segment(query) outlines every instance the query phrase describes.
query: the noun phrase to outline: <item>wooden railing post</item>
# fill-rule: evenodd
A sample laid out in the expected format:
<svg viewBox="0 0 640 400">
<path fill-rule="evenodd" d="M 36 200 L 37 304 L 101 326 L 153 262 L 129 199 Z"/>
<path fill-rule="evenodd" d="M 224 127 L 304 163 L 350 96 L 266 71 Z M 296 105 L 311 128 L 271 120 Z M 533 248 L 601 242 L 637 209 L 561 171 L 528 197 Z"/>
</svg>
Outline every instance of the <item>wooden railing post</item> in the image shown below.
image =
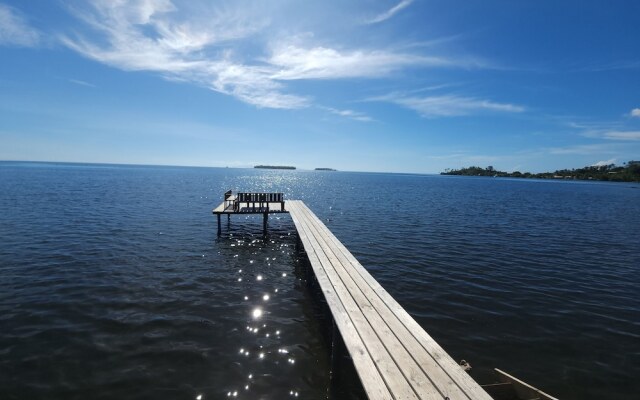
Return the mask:
<svg viewBox="0 0 640 400">
<path fill-rule="evenodd" d="M 267 228 L 268 214 L 269 216 L 268 211 L 263 213 L 263 234 L 266 235 L 267 233 Z"/>
</svg>

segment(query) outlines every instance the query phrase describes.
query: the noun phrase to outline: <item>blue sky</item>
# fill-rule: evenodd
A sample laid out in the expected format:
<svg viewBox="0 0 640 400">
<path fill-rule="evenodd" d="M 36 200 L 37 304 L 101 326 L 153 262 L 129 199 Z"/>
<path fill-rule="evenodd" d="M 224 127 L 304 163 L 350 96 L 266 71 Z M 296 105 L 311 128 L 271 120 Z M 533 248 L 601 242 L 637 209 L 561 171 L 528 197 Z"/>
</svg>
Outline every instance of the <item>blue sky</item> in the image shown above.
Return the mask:
<svg viewBox="0 0 640 400">
<path fill-rule="evenodd" d="M 434 173 L 447 169 L 475 165 L 535 172 L 640 159 L 640 1 L 391 0 L 329 1 L 180 1 L 176 0 L 0 1 L 0 160 L 23 160 L 246 167 L 259 163 L 295 165 L 300 168 L 331 167 L 342 170 Z"/>
</svg>

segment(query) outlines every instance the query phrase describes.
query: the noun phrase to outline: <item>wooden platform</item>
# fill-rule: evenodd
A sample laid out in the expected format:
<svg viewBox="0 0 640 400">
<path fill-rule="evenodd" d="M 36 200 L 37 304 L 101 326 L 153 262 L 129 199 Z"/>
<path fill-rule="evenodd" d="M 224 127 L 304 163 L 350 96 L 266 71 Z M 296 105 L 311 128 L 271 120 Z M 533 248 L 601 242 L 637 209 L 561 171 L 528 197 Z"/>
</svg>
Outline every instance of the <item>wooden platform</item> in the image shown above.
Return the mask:
<svg viewBox="0 0 640 400">
<path fill-rule="evenodd" d="M 230 189 L 225 193 L 223 202 L 211 211 L 217 218 L 217 232 L 220 237 L 221 233 L 221 215 L 226 214 L 229 219 L 232 214 L 263 214 L 263 233 L 267 234 L 267 224 L 269 214 L 276 213 L 288 213 L 283 193 L 253 193 L 241 192 L 234 195 Z"/>
<path fill-rule="evenodd" d="M 281 207 L 280 203 L 266 203 L 270 207 L 252 207 L 250 203 L 245 203 L 241 205 L 239 210 L 234 210 L 233 203 L 229 204 L 222 203 L 211 211 L 216 215 L 219 214 L 261 214 L 265 212 L 272 213 L 288 213 L 287 205 L 288 201 L 287 200 L 284 207 Z"/>
<path fill-rule="evenodd" d="M 491 398 L 425 331 L 381 286 L 302 201 L 289 199 L 286 203 L 312 267 L 365 391 L 370 399 L 492 400 Z"/>
<path fill-rule="evenodd" d="M 270 213 L 288 213 L 286 202 L 283 204 L 279 202 L 263 202 L 261 207 L 255 205 L 259 202 L 241 202 L 237 210 L 234 206 L 236 200 L 236 196 L 232 195 L 211 211 L 214 215 L 223 214 L 245 214 L 250 213 L 259 214 L 267 212 Z"/>
</svg>

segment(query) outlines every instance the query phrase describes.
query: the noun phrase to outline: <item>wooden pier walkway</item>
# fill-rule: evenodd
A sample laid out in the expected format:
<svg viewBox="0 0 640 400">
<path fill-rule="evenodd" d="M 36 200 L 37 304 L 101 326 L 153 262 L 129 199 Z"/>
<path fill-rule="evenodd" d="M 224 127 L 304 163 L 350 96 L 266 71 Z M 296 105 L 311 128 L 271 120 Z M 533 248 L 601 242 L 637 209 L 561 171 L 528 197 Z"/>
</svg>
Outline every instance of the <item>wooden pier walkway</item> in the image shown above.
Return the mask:
<svg viewBox="0 0 640 400">
<path fill-rule="evenodd" d="M 350 355 L 364 390 L 369 399 L 480 400 L 507 399 L 518 398 L 528 400 L 557 399 L 497 369 L 500 382 L 481 386 L 472 379 L 389 294 L 367 271 L 306 205 L 301 200 L 284 200 L 283 193 L 239 193 L 235 195 L 229 190 L 224 196 L 224 201 L 212 211 L 217 216 L 219 236 L 221 232 L 220 216 L 225 214 L 229 217 L 234 214 L 263 214 L 263 231 L 266 235 L 268 216 L 272 213 L 290 213 L 318 284 L 326 300 L 336 326 Z"/>
<path fill-rule="evenodd" d="M 324 295 L 365 391 L 370 399 L 488 400 L 492 399 L 427 333 L 382 287 L 301 200 L 286 200 L 286 209 L 291 215 L 321 290 Z"/>
</svg>

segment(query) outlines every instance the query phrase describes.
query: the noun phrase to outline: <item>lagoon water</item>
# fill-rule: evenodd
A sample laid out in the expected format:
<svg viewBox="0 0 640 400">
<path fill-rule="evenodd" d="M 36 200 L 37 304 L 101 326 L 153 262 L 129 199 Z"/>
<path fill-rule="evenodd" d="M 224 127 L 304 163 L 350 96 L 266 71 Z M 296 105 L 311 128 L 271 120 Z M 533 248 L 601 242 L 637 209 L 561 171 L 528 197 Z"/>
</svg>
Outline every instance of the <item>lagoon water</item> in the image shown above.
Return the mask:
<svg viewBox="0 0 640 400">
<path fill-rule="evenodd" d="M 295 249 L 295 228 L 288 216 L 271 217 L 268 237 L 261 234 L 261 218 L 237 217 L 223 223 L 223 235 L 218 239 L 212 210 L 225 190 L 284 191 L 287 198 L 303 199 L 371 273 L 455 359 L 467 359 L 481 379 L 494 367 L 501 368 L 564 400 L 638 398 L 640 364 L 640 185 L 363 173 L 31 163 L 0 163 L 0 399 L 265 399 L 347 397 L 357 393 L 357 383 L 331 381 L 331 344 L 326 334 L 330 324 L 305 280 L 303 255 Z"/>
</svg>

